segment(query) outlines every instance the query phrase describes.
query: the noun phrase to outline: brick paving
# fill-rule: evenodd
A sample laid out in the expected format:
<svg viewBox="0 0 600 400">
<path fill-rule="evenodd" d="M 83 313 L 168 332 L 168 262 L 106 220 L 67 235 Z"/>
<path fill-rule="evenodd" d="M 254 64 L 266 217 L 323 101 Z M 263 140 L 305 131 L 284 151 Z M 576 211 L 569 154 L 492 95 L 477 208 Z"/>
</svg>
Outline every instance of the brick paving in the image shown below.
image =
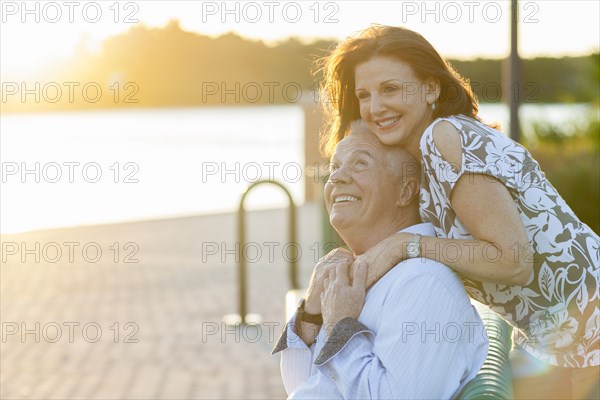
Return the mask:
<svg viewBox="0 0 600 400">
<path fill-rule="evenodd" d="M 249 311 L 259 313 L 264 320 L 259 326 L 227 327 L 222 323 L 223 314 L 237 312 L 236 267 L 234 255 L 222 250 L 235 249 L 235 215 L 229 214 L 57 230 L 2 236 L 2 264 L 0 268 L 0 318 L 2 322 L 2 341 L 0 345 L 0 399 L 280 399 L 286 397 L 280 377 L 278 357 L 271 357 L 269 353 L 284 324 L 284 295 L 288 289 L 287 264 L 281 249 L 285 243 L 286 213 L 282 210 L 254 211 L 248 218 L 248 240 L 262 251 L 262 256 L 249 255 Z M 300 282 L 306 284 L 318 252 L 314 246 L 319 239 L 319 208 L 310 204 L 299 208 L 300 240 Z M 89 243 L 98 243 L 103 254 L 94 264 L 95 245 L 88 249 L 86 260 L 80 248 Z M 75 242 L 73 259 L 69 259 L 67 242 Z M 207 246 L 217 244 L 218 252 L 208 256 Z M 268 253 L 267 243 L 277 243 L 272 258 Z M 21 259 L 23 243 L 32 253 Z M 139 263 L 123 263 L 127 256 Z M 57 257 L 56 246 L 64 252 Z"/>
</svg>

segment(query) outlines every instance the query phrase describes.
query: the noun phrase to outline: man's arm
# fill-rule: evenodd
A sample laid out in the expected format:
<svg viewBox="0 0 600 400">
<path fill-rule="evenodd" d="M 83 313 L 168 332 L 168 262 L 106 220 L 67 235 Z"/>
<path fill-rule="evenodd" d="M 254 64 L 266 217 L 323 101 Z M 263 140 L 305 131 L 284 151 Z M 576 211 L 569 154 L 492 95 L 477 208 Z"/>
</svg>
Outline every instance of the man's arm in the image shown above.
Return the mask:
<svg viewBox="0 0 600 400">
<path fill-rule="evenodd" d="M 312 369 L 314 345 L 309 347 L 296 332 L 295 328 L 297 312 L 286 325 L 271 355 L 281 352 L 281 357 L 280 368 L 285 390 L 288 395 L 295 391 L 303 383 L 316 371 Z"/>
<path fill-rule="evenodd" d="M 281 351 L 281 373 L 285 388 L 288 395 L 293 392 L 316 371 L 312 367 L 314 343 L 320 330 L 320 326 L 302 321 L 297 321 L 295 314 L 284 328 L 281 336 L 271 354 L 274 354 Z M 328 275 L 330 270 L 334 269 L 341 265 L 347 268 L 351 265 L 354 259 L 353 254 L 342 248 L 336 248 L 318 261 L 313 271 L 309 284 L 305 306 L 305 311 L 311 314 L 321 314 L 321 303 L 320 299 L 323 288 L 323 280 Z"/>
<path fill-rule="evenodd" d="M 456 297 L 438 277 L 425 271 L 421 260 L 414 259 L 403 263 L 396 268 L 411 268 L 415 270 L 393 283 L 382 305 L 377 325 L 371 330 L 352 317 L 344 318 L 336 324 L 315 363 L 319 370 L 334 381 L 345 398 L 449 398 L 457 392 L 467 376 L 480 367 L 474 360 L 473 354 L 478 354 L 482 362 L 485 356 L 486 344 L 481 332 L 483 325 L 475 326 L 480 321 L 472 309 L 457 306 Z"/>
</svg>

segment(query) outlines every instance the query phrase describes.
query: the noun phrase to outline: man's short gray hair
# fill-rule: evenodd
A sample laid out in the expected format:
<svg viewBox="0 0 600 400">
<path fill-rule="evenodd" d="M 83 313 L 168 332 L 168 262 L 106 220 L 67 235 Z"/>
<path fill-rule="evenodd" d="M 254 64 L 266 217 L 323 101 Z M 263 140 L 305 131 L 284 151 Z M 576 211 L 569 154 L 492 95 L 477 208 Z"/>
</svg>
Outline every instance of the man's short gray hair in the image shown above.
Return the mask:
<svg viewBox="0 0 600 400">
<path fill-rule="evenodd" d="M 421 176 L 421 172 L 420 165 L 404 147 L 400 145 L 389 146 L 382 143 L 378 140 L 379 144 L 382 148 L 387 156 L 385 162 L 391 169 L 394 175 L 403 181 L 410 177 L 416 177 L 420 182 Z M 352 122 L 346 136 L 359 134 L 374 135 L 368 128 L 364 120 L 360 119 Z"/>
</svg>

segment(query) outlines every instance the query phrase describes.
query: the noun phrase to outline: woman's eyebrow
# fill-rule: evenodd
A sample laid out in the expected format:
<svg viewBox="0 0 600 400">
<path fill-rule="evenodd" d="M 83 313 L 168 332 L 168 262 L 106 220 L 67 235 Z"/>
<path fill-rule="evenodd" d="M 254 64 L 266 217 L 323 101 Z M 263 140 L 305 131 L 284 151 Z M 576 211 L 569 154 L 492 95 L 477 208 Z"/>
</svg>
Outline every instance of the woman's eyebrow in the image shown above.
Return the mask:
<svg viewBox="0 0 600 400">
<path fill-rule="evenodd" d="M 403 82 L 400 81 L 395 78 L 391 78 L 391 79 L 386 80 L 379 83 L 379 86 L 382 86 L 386 84 L 394 82 L 400 85 L 403 85 Z M 355 90 L 355 92 L 366 90 L 367 89 L 359 88 L 361 87 L 356 87 Z"/>
</svg>

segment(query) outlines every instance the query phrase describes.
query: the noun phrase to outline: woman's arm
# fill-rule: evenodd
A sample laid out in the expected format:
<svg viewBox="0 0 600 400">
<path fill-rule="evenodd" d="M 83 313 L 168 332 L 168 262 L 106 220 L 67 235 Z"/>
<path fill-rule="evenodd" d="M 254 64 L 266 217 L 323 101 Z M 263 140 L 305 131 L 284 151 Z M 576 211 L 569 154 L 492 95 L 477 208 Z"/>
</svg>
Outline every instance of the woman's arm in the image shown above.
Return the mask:
<svg viewBox="0 0 600 400">
<path fill-rule="evenodd" d="M 532 271 L 532 250 L 515 205 L 507 189 L 501 183 L 480 174 L 464 175 L 457 183 L 451 199 L 453 208 L 458 218 L 476 240 L 461 240 L 422 236 L 420 246 L 421 256 L 440 262 L 469 278 L 519 286 L 526 283 Z M 407 258 L 406 247 L 413 235 L 406 233 L 397 233 L 387 238 L 376 246 L 357 258 L 355 264 L 362 259 L 369 265 L 367 288 L 373 284 L 399 262 Z"/>
<path fill-rule="evenodd" d="M 466 173 L 458 180 L 452 192 L 450 202 L 456 216 L 475 240 L 461 240 L 427 237 L 421 238 L 421 256 L 440 262 L 469 278 L 494 282 L 510 285 L 524 285 L 530 276 L 533 265 L 533 252 L 515 203 L 508 190 L 502 183 L 488 175 Z M 386 239 L 356 260 L 363 258 L 369 265 L 367 285 L 371 285 L 396 264 L 406 258 L 406 246 L 413 235 L 402 233 L 398 233 Z M 449 122 L 437 123 L 434 129 L 434 141 L 441 153 L 452 165 L 460 167 L 461 157 L 460 139 L 456 130 Z"/>
<path fill-rule="evenodd" d="M 510 285 L 525 285 L 533 269 L 533 250 L 513 199 L 505 186 L 497 180 L 483 174 L 468 174 L 461 177 L 455 186 L 451 198 L 451 205 L 457 217 L 475 240 L 462 240 L 423 238 L 421 249 L 424 256 L 430 258 L 429 252 L 433 253 L 436 260 L 445 264 L 463 275 L 478 280 L 485 280 Z M 458 243 L 459 249 L 456 256 L 451 253 Z"/>
</svg>

